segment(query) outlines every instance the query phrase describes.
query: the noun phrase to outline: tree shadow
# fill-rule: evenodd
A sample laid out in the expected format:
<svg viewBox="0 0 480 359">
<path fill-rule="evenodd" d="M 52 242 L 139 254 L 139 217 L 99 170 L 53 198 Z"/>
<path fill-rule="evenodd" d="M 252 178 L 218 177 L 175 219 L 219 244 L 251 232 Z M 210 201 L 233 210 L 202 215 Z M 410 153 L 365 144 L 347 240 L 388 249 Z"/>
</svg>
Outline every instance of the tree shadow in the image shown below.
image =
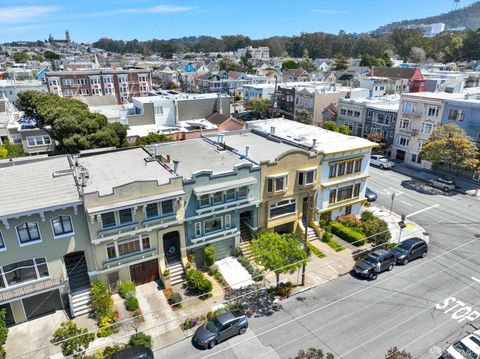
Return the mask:
<svg viewBox="0 0 480 359">
<path fill-rule="evenodd" d="M 253 284 L 244 288 L 232 289 L 225 293 L 225 300 L 229 301 L 228 304 L 240 304 L 244 307 L 246 311 L 251 313 L 253 317 L 268 317 L 281 310 L 282 306 L 278 303 L 274 302 L 274 298 L 268 292 L 261 284 Z"/>
<path fill-rule="evenodd" d="M 455 192 L 446 192 L 440 189 L 432 187 L 426 183 L 420 181 L 414 180 L 405 180 L 401 182 L 401 186 L 409 190 L 412 190 L 422 194 L 430 195 L 434 195 L 451 196 L 455 195 Z"/>
</svg>

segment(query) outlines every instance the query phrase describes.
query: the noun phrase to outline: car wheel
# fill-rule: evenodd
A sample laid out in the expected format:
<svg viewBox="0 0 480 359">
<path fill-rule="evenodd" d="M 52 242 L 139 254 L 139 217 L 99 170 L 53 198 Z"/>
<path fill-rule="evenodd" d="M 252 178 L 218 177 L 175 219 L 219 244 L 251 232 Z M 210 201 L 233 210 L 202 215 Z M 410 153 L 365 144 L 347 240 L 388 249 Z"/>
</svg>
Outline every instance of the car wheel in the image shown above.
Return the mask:
<svg viewBox="0 0 480 359">
<path fill-rule="evenodd" d="M 368 277 L 370 280 L 376 280 L 377 278 L 377 273 L 370 273 Z"/>
<path fill-rule="evenodd" d="M 208 345 L 208 349 L 210 349 L 214 348 L 217 343 L 216 344 L 216 340 L 213 340 L 209 342 Z"/>
<path fill-rule="evenodd" d="M 432 187 L 433 187 L 433 182 L 428 182 L 428 185 Z"/>
<path fill-rule="evenodd" d="M 409 264 L 407 263 L 409 262 L 408 258 L 405 258 L 403 261 L 403 265 Z"/>
<path fill-rule="evenodd" d="M 425 258 L 427 254 L 427 251 L 424 251 L 421 256 L 423 258 Z"/>
<path fill-rule="evenodd" d="M 243 327 L 239 329 L 238 334 L 241 335 L 245 333 L 246 331 L 246 327 Z"/>
<path fill-rule="evenodd" d="M 394 266 L 393 262 L 392 264 L 390 264 L 389 268 L 388 266 L 388 271 L 389 271 L 393 270 Z"/>
<path fill-rule="evenodd" d="M 383 168 L 385 168 L 383 164 L 382 164 L 378 167 L 383 170 L 385 169 Z"/>
<path fill-rule="evenodd" d="M 443 187 L 445 188 L 443 189 L 445 192 L 449 192 L 451 190 L 447 187 Z"/>
</svg>

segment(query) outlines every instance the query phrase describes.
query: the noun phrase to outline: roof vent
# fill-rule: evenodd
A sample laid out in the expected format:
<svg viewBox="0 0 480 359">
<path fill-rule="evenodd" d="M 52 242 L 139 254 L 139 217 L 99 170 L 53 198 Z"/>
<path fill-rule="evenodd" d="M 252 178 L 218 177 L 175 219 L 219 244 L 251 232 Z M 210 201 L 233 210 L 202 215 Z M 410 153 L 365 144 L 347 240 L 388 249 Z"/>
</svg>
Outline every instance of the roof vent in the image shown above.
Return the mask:
<svg viewBox="0 0 480 359">
<path fill-rule="evenodd" d="M 173 163 L 173 170 L 176 174 L 177 173 L 179 165 L 179 161 L 178 160 L 174 160 Z"/>
<path fill-rule="evenodd" d="M 270 129 L 270 133 L 271 135 L 275 135 L 275 126 L 271 126 Z"/>
<path fill-rule="evenodd" d="M 250 147 L 251 146 L 247 145 L 245 147 L 245 157 L 247 157 L 248 159 L 250 151 Z"/>
<path fill-rule="evenodd" d="M 54 178 L 64 176 L 69 175 L 73 173 L 73 170 L 71 169 L 63 169 L 65 170 L 61 170 L 53 172 L 53 176 Z"/>
</svg>

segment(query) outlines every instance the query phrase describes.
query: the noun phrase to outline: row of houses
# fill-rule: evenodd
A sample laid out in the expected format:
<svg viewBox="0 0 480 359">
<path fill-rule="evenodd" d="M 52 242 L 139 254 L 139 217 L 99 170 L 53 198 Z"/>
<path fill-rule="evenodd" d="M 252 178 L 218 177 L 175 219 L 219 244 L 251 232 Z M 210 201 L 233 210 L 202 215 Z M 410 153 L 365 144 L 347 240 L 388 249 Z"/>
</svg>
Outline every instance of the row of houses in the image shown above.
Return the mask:
<svg viewBox="0 0 480 359">
<path fill-rule="evenodd" d="M 20 323 L 54 310 L 70 307 L 73 316 L 87 312 L 90 281 L 95 278 L 107 281 L 114 291 L 120 279 L 130 279 L 138 284 L 160 279 L 166 287 L 183 281 L 184 267 L 189 258 L 198 266 L 204 264 L 203 249 L 207 244 L 215 245 L 217 259 L 233 255 L 241 241 L 248 241 L 259 231 L 287 232 L 303 235 L 307 225 L 319 233 L 319 218 L 335 218 L 340 215 L 359 212 L 363 204 L 371 151 L 375 144 L 364 139 L 340 134 L 282 119 L 251 121 L 249 129 L 205 136 L 200 139 L 121 149 L 101 149 L 82 152 L 78 155 L 66 155 L 43 158 L 31 157 L 0 163 L 0 307 L 7 310 L 9 324 Z M 306 218 L 306 206 L 314 208 L 310 218 Z"/>
</svg>

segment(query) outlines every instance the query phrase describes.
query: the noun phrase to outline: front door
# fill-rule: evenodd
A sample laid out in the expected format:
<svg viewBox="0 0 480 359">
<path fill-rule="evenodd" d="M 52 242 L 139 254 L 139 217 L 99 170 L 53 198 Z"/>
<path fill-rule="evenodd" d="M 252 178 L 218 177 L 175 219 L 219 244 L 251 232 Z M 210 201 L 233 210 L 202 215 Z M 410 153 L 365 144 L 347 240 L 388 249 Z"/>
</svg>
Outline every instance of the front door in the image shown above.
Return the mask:
<svg viewBox="0 0 480 359">
<path fill-rule="evenodd" d="M 402 150 L 397 150 L 396 153 L 396 159 L 402 161 L 406 160 L 405 159 L 405 154 L 406 152 Z"/>
<path fill-rule="evenodd" d="M 180 237 L 178 231 L 168 233 L 163 236 L 163 243 L 165 256 L 166 260 L 169 265 L 180 262 L 181 261 L 180 244 Z"/>
<path fill-rule="evenodd" d="M 69 285 L 71 292 L 74 292 L 86 288 L 90 287 L 90 282 L 85 254 L 82 250 L 81 252 L 76 252 L 70 253 L 64 256 L 64 261 L 68 278 L 69 280 Z"/>
</svg>

